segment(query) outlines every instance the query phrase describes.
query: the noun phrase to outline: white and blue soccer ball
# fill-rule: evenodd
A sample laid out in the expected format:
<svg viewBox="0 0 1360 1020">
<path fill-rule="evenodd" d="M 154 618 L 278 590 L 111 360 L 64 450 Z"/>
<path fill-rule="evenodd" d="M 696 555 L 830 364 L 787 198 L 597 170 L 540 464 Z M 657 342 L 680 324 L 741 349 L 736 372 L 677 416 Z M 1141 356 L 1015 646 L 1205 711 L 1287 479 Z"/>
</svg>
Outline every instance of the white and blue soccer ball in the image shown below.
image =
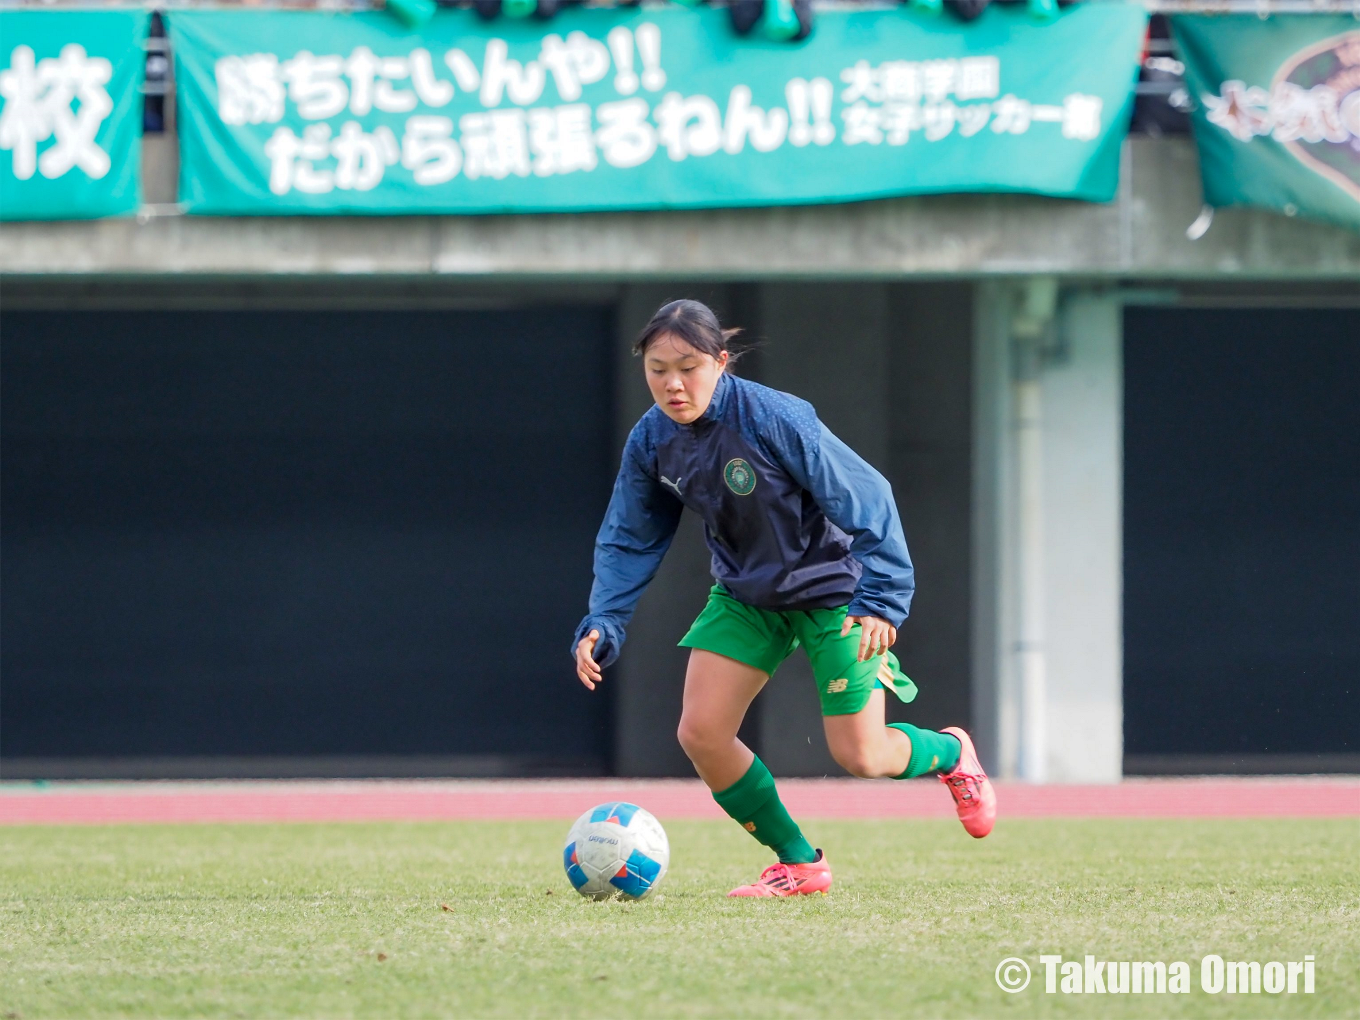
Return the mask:
<svg viewBox="0 0 1360 1020">
<path fill-rule="evenodd" d="M 636 805 L 624 802 L 600 804 L 580 816 L 569 830 L 563 856 L 567 876 L 576 890 L 584 896 L 597 900 L 616 898 L 638 901 L 650 894 L 665 876 L 669 860 L 669 845 L 664 829 L 653 815 Z"/>
</svg>

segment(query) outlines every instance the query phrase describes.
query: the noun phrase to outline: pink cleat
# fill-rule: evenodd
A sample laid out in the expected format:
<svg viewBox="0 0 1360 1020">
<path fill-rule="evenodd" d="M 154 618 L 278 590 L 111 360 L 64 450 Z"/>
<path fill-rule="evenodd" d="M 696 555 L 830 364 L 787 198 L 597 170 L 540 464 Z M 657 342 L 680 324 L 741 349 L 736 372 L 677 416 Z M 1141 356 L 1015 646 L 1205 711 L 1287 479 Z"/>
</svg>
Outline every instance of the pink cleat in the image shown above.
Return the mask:
<svg viewBox="0 0 1360 1020">
<path fill-rule="evenodd" d="M 939 732 L 954 735 L 961 743 L 960 758 L 954 769 L 939 776 L 940 780 L 947 785 L 956 803 L 957 815 L 968 833 L 976 838 L 986 837 L 993 829 L 997 811 L 995 791 L 980 763 L 968 733 L 957 727 L 946 727 Z"/>
<path fill-rule="evenodd" d="M 827 892 L 832 884 L 832 873 L 820 848 L 815 859 L 812 863 L 798 864 L 777 863 L 766 868 L 756 882 L 736 888 L 728 893 L 728 897 L 784 897 Z"/>
</svg>

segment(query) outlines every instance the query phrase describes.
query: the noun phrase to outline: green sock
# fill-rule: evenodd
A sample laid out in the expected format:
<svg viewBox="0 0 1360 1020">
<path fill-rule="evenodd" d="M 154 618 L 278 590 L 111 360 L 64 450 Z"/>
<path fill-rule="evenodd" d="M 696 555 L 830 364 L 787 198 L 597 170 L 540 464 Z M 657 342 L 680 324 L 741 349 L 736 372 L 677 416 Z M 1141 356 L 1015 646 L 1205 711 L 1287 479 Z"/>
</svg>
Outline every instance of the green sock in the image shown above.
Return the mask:
<svg viewBox="0 0 1360 1020">
<path fill-rule="evenodd" d="M 782 863 L 810 863 L 816 859 L 816 851 L 806 839 L 783 805 L 778 795 L 773 776 L 757 756 L 743 777 L 727 789 L 712 793 L 716 803 L 760 842 L 774 850 Z"/>
<path fill-rule="evenodd" d="M 932 773 L 942 773 L 950 771 L 957 765 L 961 752 L 961 743 L 953 735 L 919 728 L 907 723 L 890 723 L 889 726 L 905 733 L 911 741 L 911 753 L 908 766 L 905 772 L 894 778 L 903 779 L 913 778 Z"/>
</svg>

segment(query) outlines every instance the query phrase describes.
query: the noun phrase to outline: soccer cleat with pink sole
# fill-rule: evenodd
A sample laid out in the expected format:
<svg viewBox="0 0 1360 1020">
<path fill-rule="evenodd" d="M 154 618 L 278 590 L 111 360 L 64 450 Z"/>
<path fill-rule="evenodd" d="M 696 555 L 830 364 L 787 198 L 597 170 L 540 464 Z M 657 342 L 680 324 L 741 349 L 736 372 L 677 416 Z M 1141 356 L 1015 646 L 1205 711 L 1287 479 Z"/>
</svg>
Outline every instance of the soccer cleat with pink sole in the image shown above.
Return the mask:
<svg viewBox="0 0 1360 1020">
<path fill-rule="evenodd" d="M 820 848 L 813 862 L 801 864 L 777 863 L 766 868 L 756 882 L 736 888 L 728 893 L 728 897 L 783 897 L 827 892 L 832 884 L 832 873 Z"/>
<path fill-rule="evenodd" d="M 976 838 L 983 838 L 991 832 L 995 822 L 997 810 L 995 791 L 980 763 L 971 740 L 965 731 L 957 727 L 946 727 L 939 732 L 954 735 L 961 745 L 960 759 L 952 771 L 940 775 L 941 782 L 945 783 L 954 799 L 958 816 L 967 832 Z"/>
</svg>

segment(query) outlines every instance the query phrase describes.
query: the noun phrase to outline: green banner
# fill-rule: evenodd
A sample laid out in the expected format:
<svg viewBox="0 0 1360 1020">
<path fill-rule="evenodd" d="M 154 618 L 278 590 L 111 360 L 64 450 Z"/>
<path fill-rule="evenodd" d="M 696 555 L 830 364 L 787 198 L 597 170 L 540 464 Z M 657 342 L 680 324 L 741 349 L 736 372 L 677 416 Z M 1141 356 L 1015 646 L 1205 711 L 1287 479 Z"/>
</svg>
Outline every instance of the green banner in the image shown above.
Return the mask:
<svg viewBox="0 0 1360 1020">
<path fill-rule="evenodd" d="M 1102 201 L 1113 198 L 1145 21 L 1141 6 L 1113 2 L 1078 5 L 1046 25 L 1007 5 L 993 6 L 973 25 L 896 10 L 820 13 L 812 38 L 798 45 L 735 37 L 723 9 L 571 9 L 552 19 L 480 21 L 470 11 L 441 9 L 417 36 L 389 14 L 175 10 L 169 16 L 179 94 L 182 202 L 199 214 L 472 213 L 704 207 L 820 203 L 929 192 L 1023 191 Z"/>
<path fill-rule="evenodd" d="M 1235 16 L 1177 16 L 1172 25 L 1186 65 L 1186 87 L 1197 103 L 1192 123 L 1200 155 L 1205 201 L 1212 206 L 1255 205 L 1327 219 L 1360 229 L 1360 22 L 1348 15 L 1279 15 L 1263 20 L 1253 15 Z"/>
<path fill-rule="evenodd" d="M 143 10 L 9 10 L 0 11 L 0 217 L 6 220 L 87 218 L 130 213 L 139 205 L 142 99 L 145 53 L 142 47 L 149 15 Z"/>
</svg>

